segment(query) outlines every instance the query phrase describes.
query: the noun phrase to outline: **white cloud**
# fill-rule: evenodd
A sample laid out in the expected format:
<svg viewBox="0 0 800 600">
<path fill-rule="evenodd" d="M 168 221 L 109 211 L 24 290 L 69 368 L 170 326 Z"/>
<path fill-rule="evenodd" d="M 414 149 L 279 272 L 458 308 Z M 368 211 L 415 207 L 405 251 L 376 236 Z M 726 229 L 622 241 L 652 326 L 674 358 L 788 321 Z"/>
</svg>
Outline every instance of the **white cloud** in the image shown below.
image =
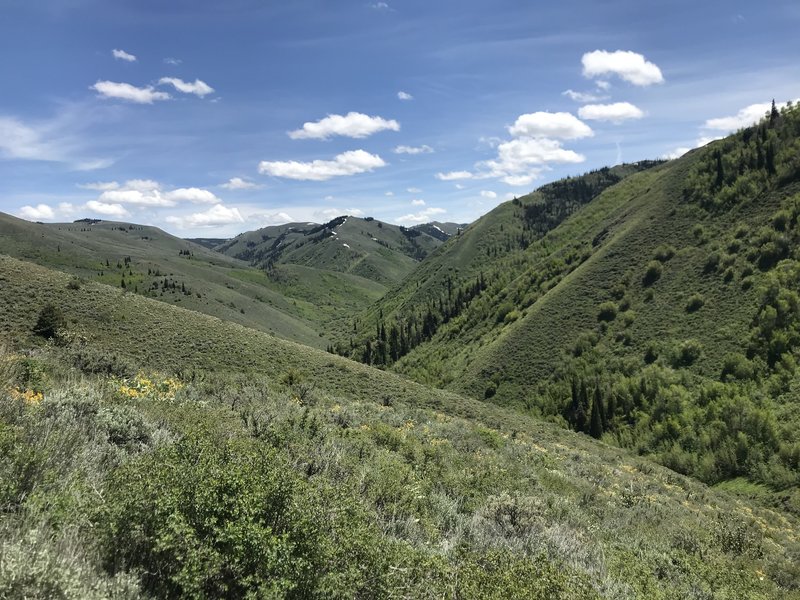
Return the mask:
<svg viewBox="0 0 800 600">
<path fill-rule="evenodd" d="M 106 216 L 111 216 L 119 218 L 127 217 L 129 214 L 127 210 L 120 204 L 116 203 L 110 203 L 94 200 L 89 200 L 84 206 L 85 208 L 94 213 Z"/>
<path fill-rule="evenodd" d="M 67 202 L 60 202 L 58 206 L 58 213 L 65 215 L 71 215 L 76 212 L 77 208 L 71 203 Z"/>
<path fill-rule="evenodd" d="M 63 150 L 51 142 L 45 140 L 46 128 L 34 127 L 26 124 L 14 118 L 0 117 L 0 153 L 5 157 L 13 159 L 46 160 L 61 160 Z"/>
<path fill-rule="evenodd" d="M 214 92 L 214 89 L 204 82 L 198 79 L 193 82 L 186 82 L 178 78 L 164 77 L 159 80 L 159 85 L 171 85 L 179 92 L 196 95 L 202 98 L 203 97 Z"/>
<path fill-rule="evenodd" d="M 181 65 L 183 61 L 181 59 L 170 57 L 168 57 L 163 59 L 163 63 L 173 66 L 177 66 Z"/>
<path fill-rule="evenodd" d="M 423 145 L 418 147 L 415 147 L 403 145 L 400 145 L 394 148 L 393 152 L 397 154 L 410 154 L 412 155 L 428 153 L 432 153 L 434 152 L 433 148 L 427 145 Z"/>
<path fill-rule="evenodd" d="M 571 89 L 569 89 L 561 93 L 564 95 L 577 102 L 583 103 L 598 102 L 608 99 L 609 96 L 583 92 L 577 92 Z"/>
<path fill-rule="evenodd" d="M 78 171 L 90 171 L 107 168 L 115 163 L 115 159 L 90 159 L 74 163 L 73 168 Z"/>
<path fill-rule="evenodd" d="M 480 193 L 481 197 L 489 199 L 493 199 L 497 198 L 497 194 L 493 191 L 483 190 Z"/>
<path fill-rule="evenodd" d="M 410 187 L 406 189 L 407 192 L 413 194 L 418 194 L 422 192 L 423 191 L 419 188 L 415 187 Z"/>
<path fill-rule="evenodd" d="M 404 215 L 395 219 L 395 222 L 401 224 L 407 223 L 416 224 L 430 221 L 433 216 L 445 213 L 447 211 L 443 208 L 431 207 L 423 210 L 417 213 L 412 213 Z"/>
<path fill-rule="evenodd" d="M 55 212 L 49 205 L 41 203 L 35 206 L 26 205 L 19 209 L 19 215 L 24 219 L 37 221 L 42 220 L 51 220 L 55 218 Z"/>
<path fill-rule="evenodd" d="M 400 124 L 394 120 L 388 120 L 378 116 L 371 116 L 356 112 L 351 112 L 346 115 L 330 115 L 316 122 L 306 122 L 301 129 L 295 130 L 288 133 L 290 139 L 327 139 L 333 136 L 342 136 L 354 138 L 364 138 L 383 130 L 400 131 Z"/>
<path fill-rule="evenodd" d="M 591 104 L 584 106 L 579 109 L 579 114 L 581 118 L 588 120 L 609 121 L 615 123 L 620 123 L 626 120 L 643 118 L 644 114 L 638 107 L 628 102 L 617 102 L 609 104 Z"/>
<path fill-rule="evenodd" d="M 394 193 L 391 191 L 387 191 L 386 193 L 385 191 L 385 196 L 389 197 L 394 196 Z"/>
<path fill-rule="evenodd" d="M 260 187 L 257 184 L 243 179 L 239 177 L 233 177 L 227 182 L 221 185 L 220 187 L 230 190 L 235 190 L 254 189 Z"/>
<path fill-rule="evenodd" d="M 162 195 L 159 190 L 150 190 L 145 192 L 134 189 L 126 189 L 122 190 L 111 190 L 103 192 L 99 197 L 99 201 L 110 204 L 129 204 L 137 206 L 158 207 L 172 207 L 176 205 L 175 201 L 170 200 Z"/>
<path fill-rule="evenodd" d="M 115 181 L 109 182 L 97 182 L 82 184 L 78 184 L 77 187 L 83 189 L 99 191 L 103 191 L 114 190 L 119 188 L 119 184 Z"/>
<path fill-rule="evenodd" d="M 346 208 L 346 213 L 350 216 L 359 217 L 363 217 L 365 213 L 361 210 L 357 208 L 348 208 L 347 210 Z"/>
<path fill-rule="evenodd" d="M 662 83 L 664 79 L 661 71 L 657 65 L 646 60 L 643 55 L 635 52 L 618 50 L 614 52 L 610 52 L 602 50 L 597 50 L 584 54 L 582 58 L 583 70 L 583 75 L 588 78 L 593 78 L 613 74 L 634 85 L 641 86 L 648 86 L 653 84 Z"/>
<path fill-rule="evenodd" d="M 157 91 L 151 86 L 140 88 L 127 83 L 120 83 L 108 81 L 99 81 L 89 88 L 98 92 L 102 97 L 120 99 L 141 104 L 151 104 L 155 101 L 170 99 L 170 95 L 164 92 Z"/>
<path fill-rule="evenodd" d="M 388 3 L 384 2 L 377 2 L 369 5 L 372 9 L 379 10 L 390 10 L 390 6 Z"/>
<path fill-rule="evenodd" d="M 411 205 L 414 206 L 425 206 L 426 202 L 422 199 L 412 199 L 411 201 Z"/>
<path fill-rule="evenodd" d="M 551 113 L 542 111 L 519 116 L 513 126 L 508 128 L 510 134 L 516 137 L 528 137 L 537 138 L 541 137 L 565 139 L 576 139 L 594 136 L 591 128 L 570 113 L 563 112 Z"/>
<path fill-rule="evenodd" d="M 324 197 L 324 200 L 329 201 L 333 201 L 335 199 L 334 196 L 330 195 L 328 195 Z"/>
<path fill-rule="evenodd" d="M 184 202 L 188 202 L 196 204 L 214 204 L 219 203 L 222 201 L 208 190 L 194 187 L 188 188 L 179 188 L 163 194 L 169 200 L 177 203 Z"/>
<path fill-rule="evenodd" d="M 539 172 L 540 171 L 536 171 L 527 175 L 507 175 L 502 177 L 502 181 L 508 185 L 516 187 L 528 186 L 532 184 L 533 181 L 538 178 Z"/>
<path fill-rule="evenodd" d="M 685 147 L 680 147 L 662 155 L 661 158 L 663 159 L 670 160 L 678 158 L 682 156 L 691 150 L 691 148 Z"/>
<path fill-rule="evenodd" d="M 700 136 L 696 141 L 696 147 L 702 147 L 712 142 L 717 140 L 722 139 L 722 136 Z"/>
<path fill-rule="evenodd" d="M 450 172 L 444 173 L 441 172 L 436 174 L 436 178 L 442 181 L 449 181 L 465 179 L 469 179 L 473 178 L 473 173 L 466 171 L 454 171 Z"/>
<path fill-rule="evenodd" d="M 237 207 L 227 207 L 221 204 L 217 204 L 206 211 L 182 216 L 167 216 L 166 221 L 173 224 L 182 229 L 193 228 L 208 228 L 246 222 Z"/>
<path fill-rule="evenodd" d="M 461 190 L 465 189 L 466 186 L 456 183 L 458 184 L 454 184 L 455 188 Z"/>
<path fill-rule="evenodd" d="M 413 96 L 410 94 L 404 91 L 399 91 L 397 94 L 398 99 L 405 101 L 413 100 Z"/>
<path fill-rule="evenodd" d="M 258 168 L 260 173 L 285 178 L 299 180 L 324 181 L 333 177 L 351 175 L 372 171 L 377 168 L 387 166 L 380 156 L 371 154 L 363 150 L 354 150 L 337 155 L 333 160 L 315 160 L 311 162 L 285 161 L 261 161 Z"/>
<path fill-rule="evenodd" d="M 180 203 L 207 204 L 216 204 L 222 201 L 209 190 L 194 187 L 186 188 L 179 188 L 162 193 L 161 185 L 157 181 L 136 179 L 127 181 L 123 185 L 95 184 L 95 189 L 102 190 L 98 200 L 107 204 L 131 205 L 143 207 L 173 207 Z M 107 187 L 97 187 L 98 185 Z"/>
<path fill-rule="evenodd" d="M 703 128 L 727 132 L 731 132 L 755 124 L 768 114 L 771 108 L 771 103 L 759 103 L 750 105 L 738 111 L 736 115 L 718 118 L 710 119 L 704 123 Z"/>
<path fill-rule="evenodd" d="M 608 91 L 611 87 L 611 83 L 607 81 L 601 80 L 596 80 L 595 84 L 599 90 Z"/>
<path fill-rule="evenodd" d="M 128 53 L 123 50 L 119 49 L 113 49 L 112 54 L 115 59 L 130 62 L 134 62 L 138 59 L 136 56 Z"/>
</svg>

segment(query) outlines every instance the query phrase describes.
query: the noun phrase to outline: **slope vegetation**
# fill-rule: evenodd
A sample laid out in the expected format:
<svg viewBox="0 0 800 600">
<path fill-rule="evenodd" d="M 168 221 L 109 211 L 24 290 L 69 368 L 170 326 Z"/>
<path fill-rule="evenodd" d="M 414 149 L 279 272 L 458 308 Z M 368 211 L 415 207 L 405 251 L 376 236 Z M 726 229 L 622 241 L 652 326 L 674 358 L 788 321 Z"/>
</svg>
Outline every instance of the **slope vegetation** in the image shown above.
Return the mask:
<svg viewBox="0 0 800 600">
<path fill-rule="evenodd" d="M 70 275 L 0 256 L 0 336 L 8 345 L 0 360 L 0 502 L 4 508 L 0 526 L 0 596 L 120 597 L 153 596 L 409 597 L 666 598 L 705 597 L 800 598 L 800 528 L 794 518 L 715 490 L 623 451 L 507 409 L 414 383 L 398 376 L 211 317 L 97 283 L 71 284 Z"/>
</svg>

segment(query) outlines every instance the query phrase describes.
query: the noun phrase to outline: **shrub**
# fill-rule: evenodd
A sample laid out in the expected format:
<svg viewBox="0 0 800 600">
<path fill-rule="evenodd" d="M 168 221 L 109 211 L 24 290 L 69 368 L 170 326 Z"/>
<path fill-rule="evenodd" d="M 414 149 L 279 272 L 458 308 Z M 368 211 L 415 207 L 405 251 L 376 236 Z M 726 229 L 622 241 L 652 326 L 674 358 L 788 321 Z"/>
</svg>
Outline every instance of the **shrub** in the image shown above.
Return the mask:
<svg viewBox="0 0 800 600">
<path fill-rule="evenodd" d="M 670 260 L 675 254 L 675 248 L 669 245 L 661 245 L 656 249 L 654 258 L 660 262 L 664 263 Z"/>
<path fill-rule="evenodd" d="M 33 328 L 33 334 L 49 339 L 55 337 L 59 330 L 65 326 L 65 320 L 61 310 L 49 302 L 41 310 L 36 323 Z"/>
<path fill-rule="evenodd" d="M 707 257 L 703 267 L 703 271 L 706 275 L 715 271 L 716 271 L 719 265 L 721 258 L 718 252 L 711 252 Z"/>
<path fill-rule="evenodd" d="M 80 289 L 81 285 L 81 280 L 76 277 L 71 279 L 70 280 L 67 284 L 67 289 L 72 290 L 76 290 Z"/>
<path fill-rule="evenodd" d="M 673 354 L 671 362 L 673 367 L 677 368 L 690 366 L 698 360 L 702 354 L 702 345 L 696 340 L 686 340 L 677 347 Z"/>
<path fill-rule="evenodd" d="M 702 308 L 705 302 L 704 297 L 700 294 L 696 293 L 691 296 L 687 302 L 685 308 L 686 312 L 693 313 Z"/>
<path fill-rule="evenodd" d="M 643 279 L 643 283 L 645 286 L 649 286 L 656 282 L 661 276 L 663 270 L 662 263 L 654 260 L 649 262 L 646 269 Z"/>
<path fill-rule="evenodd" d="M 754 367 L 751 361 L 746 358 L 743 354 L 737 353 L 730 353 L 724 357 L 721 375 L 722 382 L 731 379 L 746 380 L 753 379 L 754 375 Z"/>
<path fill-rule="evenodd" d="M 514 305 L 510 301 L 506 301 L 501 303 L 497 310 L 496 317 L 495 319 L 497 323 L 501 323 L 505 320 L 506 316 L 514 310 Z"/>
<path fill-rule="evenodd" d="M 609 301 L 601 304 L 599 308 L 597 317 L 599 321 L 612 321 L 616 318 L 617 314 L 617 307 L 615 303 Z"/>
</svg>

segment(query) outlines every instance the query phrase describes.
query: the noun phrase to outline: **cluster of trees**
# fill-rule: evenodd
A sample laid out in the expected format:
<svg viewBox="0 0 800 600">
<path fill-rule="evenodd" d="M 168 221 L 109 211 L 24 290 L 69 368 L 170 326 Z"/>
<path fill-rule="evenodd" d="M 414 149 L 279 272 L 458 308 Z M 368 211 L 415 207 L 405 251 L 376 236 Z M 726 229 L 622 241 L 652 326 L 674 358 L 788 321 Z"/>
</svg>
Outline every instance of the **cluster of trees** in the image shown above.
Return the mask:
<svg viewBox="0 0 800 600">
<path fill-rule="evenodd" d="M 345 355 L 351 355 L 367 364 L 382 366 L 389 366 L 407 354 L 421 343 L 428 341 L 435 335 L 440 326 L 461 314 L 469 304 L 487 288 L 489 283 L 481 272 L 473 282 L 456 287 L 451 276 L 446 277 L 446 291 L 435 301 L 429 302 L 425 310 L 420 312 L 414 311 L 400 316 L 387 326 L 381 312 L 377 322 L 374 336 L 370 336 L 359 345 L 352 339 L 348 348 L 341 345 L 328 347 L 329 352 Z"/>
<path fill-rule="evenodd" d="M 777 182 L 785 183 L 796 178 L 800 169 L 800 110 L 790 103 L 779 111 L 773 102 L 772 109 L 758 125 L 741 130 L 735 135 L 716 143 L 714 152 L 707 155 L 690 173 L 686 180 L 683 194 L 686 200 L 696 202 L 708 210 L 723 210 L 747 200 L 751 200 Z"/>
</svg>

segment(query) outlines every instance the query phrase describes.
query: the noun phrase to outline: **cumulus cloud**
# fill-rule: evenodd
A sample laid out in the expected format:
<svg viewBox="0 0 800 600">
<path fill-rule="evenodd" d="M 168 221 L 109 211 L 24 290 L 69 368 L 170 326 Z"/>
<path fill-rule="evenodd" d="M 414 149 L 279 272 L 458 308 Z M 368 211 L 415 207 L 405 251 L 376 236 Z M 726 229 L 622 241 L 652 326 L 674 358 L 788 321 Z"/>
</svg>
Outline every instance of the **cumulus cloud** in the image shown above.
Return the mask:
<svg viewBox="0 0 800 600">
<path fill-rule="evenodd" d="M 214 89 L 204 82 L 198 79 L 193 82 L 186 82 L 178 78 L 164 77 L 159 80 L 159 85 L 171 85 L 178 91 L 184 93 L 197 95 L 199 97 L 203 97 L 214 92 Z"/>
<path fill-rule="evenodd" d="M 412 199 L 411 201 L 411 205 L 414 206 L 425 206 L 426 202 L 422 199 Z"/>
<path fill-rule="evenodd" d="M 285 161 L 260 161 L 258 169 L 260 173 L 289 179 L 300 180 L 323 181 L 334 177 L 352 175 L 373 171 L 373 170 L 387 165 L 379 155 L 369 153 L 363 150 L 354 150 L 337 155 L 333 160 L 315 160 L 311 162 Z"/>
<path fill-rule="evenodd" d="M 134 62 L 138 59 L 136 56 L 128 53 L 123 50 L 119 49 L 113 49 L 112 52 L 113 57 L 118 60 L 122 60 L 128 62 Z"/>
<path fill-rule="evenodd" d="M 391 191 L 387 191 L 386 193 L 385 191 L 385 196 L 390 197 L 394 196 L 394 193 Z"/>
<path fill-rule="evenodd" d="M 127 83 L 122 83 L 107 81 L 99 81 L 89 88 L 97 91 L 100 96 L 107 98 L 119 99 L 141 104 L 151 104 L 156 101 L 166 100 L 170 99 L 170 94 L 156 90 L 151 86 L 140 88 Z"/>
<path fill-rule="evenodd" d="M 143 207 L 173 207 L 181 203 L 206 204 L 216 204 L 222 201 L 208 190 L 194 187 L 184 188 L 179 188 L 169 191 L 162 191 L 160 184 L 156 181 L 136 179 L 127 181 L 122 186 L 113 181 L 109 184 L 99 184 L 106 187 L 89 188 L 103 190 L 97 201 L 107 204 L 131 205 Z"/>
<path fill-rule="evenodd" d="M 395 222 L 402 224 L 406 223 L 415 224 L 423 223 L 431 220 L 432 217 L 446 212 L 444 208 L 430 207 L 419 212 L 407 214 L 397 218 Z"/>
<path fill-rule="evenodd" d="M 254 189 L 258 187 L 258 185 L 252 182 L 243 179 L 239 177 L 233 177 L 227 182 L 221 185 L 222 188 L 230 190 L 235 190 Z"/>
<path fill-rule="evenodd" d="M 316 122 L 306 122 L 301 129 L 295 130 L 288 133 L 290 139 L 327 139 L 333 136 L 341 136 L 355 138 L 364 138 L 381 131 L 385 130 L 400 131 L 400 124 L 395 120 L 388 120 L 378 116 L 371 116 L 356 112 L 350 112 L 346 115 L 330 115 Z"/>
<path fill-rule="evenodd" d="M 639 119 L 643 117 L 644 113 L 636 106 L 628 102 L 618 102 L 609 104 L 591 104 L 584 106 L 579 109 L 579 114 L 581 118 L 588 120 L 609 121 L 615 123 L 620 123 L 626 120 Z"/>
<path fill-rule="evenodd" d="M 34 206 L 27 205 L 19 208 L 19 214 L 22 218 L 35 221 L 44 220 L 51 220 L 55 218 L 55 212 L 51 206 L 41 203 Z"/>
<path fill-rule="evenodd" d="M 404 91 L 399 91 L 397 94 L 398 99 L 405 101 L 413 100 L 413 96 L 410 94 Z"/>
<path fill-rule="evenodd" d="M 90 200 L 83 206 L 93 213 L 120 218 L 129 216 L 129 213 L 121 204 L 104 202 L 96 200 Z"/>
<path fill-rule="evenodd" d="M 482 190 L 480 193 L 481 197 L 488 199 L 493 199 L 497 198 L 497 194 L 493 191 L 486 190 Z"/>
<path fill-rule="evenodd" d="M 608 91 L 611 87 L 611 83 L 607 81 L 602 80 L 598 80 L 594 82 L 598 89 L 605 91 Z"/>
<path fill-rule="evenodd" d="M 661 158 L 666 160 L 670 160 L 678 158 L 682 156 L 691 150 L 691 148 L 685 147 L 680 147 L 673 150 L 662 155 Z"/>
<path fill-rule="evenodd" d="M 181 65 L 183 61 L 180 59 L 172 57 L 168 57 L 163 59 L 163 63 L 173 66 L 177 66 Z"/>
<path fill-rule="evenodd" d="M 413 194 L 418 194 L 422 192 L 423 191 L 419 188 L 415 187 L 410 187 L 406 189 L 407 192 Z"/>
<path fill-rule="evenodd" d="M 182 229 L 195 228 L 209 228 L 246 222 L 237 207 L 227 207 L 221 204 L 217 204 L 206 211 L 187 215 L 175 216 L 166 217 L 166 221 Z"/>
<path fill-rule="evenodd" d="M 103 191 L 114 190 L 119 188 L 119 184 L 115 181 L 109 182 L 95 182 L 82 184 L 78 184 L 77 187 L 83 189 L 99 191 Z"/>
<path fill-rule="evenodd" d="M 427 145 L 423 145 L 418 147 L 414 147 L 405 145 L 400 145 L 394 148 L 393 152 L 397 154 L 407 154 L 414 155 L 428 153 L 433 153 L 434 151 L 432 147 Z"/>
<path fill-rule="evenodd" d="M 194 187 L 188 188 L 179 188 L 163 194 L 169 200 L 177 203 L 184 202 L 188 202 L 196 204 L 215 204 L 222 201 L 208 190 Z"/>
<path fill-rule="evenodd" d="M 768 114 L 771 108 L 771 103 L 756 103 L 748 106 L 740 110 L 734 115 L 725 117 L 710 119 L 704 123 L 703 128 L 727 132 L 731 132 L 755 124 Z"/>
<path fill-rule="evenodd" d="M 596 50 L 584 54 L 582 58 L 583 70 L 583 75 L 588 78 L 593 78 L 611 75 L 615 75 L 636 86 L 647 86 L 663 82 L 664 78 L 661 71 L 657 65 L 646 60 L 643 55 L 635 52 L 618 50 L 614 52 L 610 52 L 603 50 Z"/>
<path fill-rule="evenodd" d="M 565 96 L 577 102 L 584 103 L 597 102 L 602 101 L 608 99 L 608 96 L 595 94 L 591 93 L 573 91 L 571 88 L 561 93 Z"/>
<path fill-rule="evenodd" d="M 497 158 L 477 164 L 480 168 L 485 170 L 479 176 L 497 178 L 507 184 L 514 186 L 521 186 L 528 185 L 539 176 L 548 163 L 574 164 L 583 162 L 586 157 L 571 150 L 564 149 L 558 140 L 546 138 L 518 138 L 499 145 Z"/>
<path fill-rule="evenodd" d="M 377 2 L 369 5 L 372 9 L 379 10 L 390 10 L 390 6 L 388 3 L 384 2 Z"/>
<path fill-rule="evenodd" d="M 473 174 L 468 171 L 452 171 L 446 173 L 440 172 L 436 174 L 436 178 L 442 181 L 451 181 L 456 180 L 469 179 L 473 178 Z"/>
<path fill-rule="evenodd" d="M 590 127 L 570 113 L 562 112 L 553 113 L 540 111 L 533 113 L 520 115 L 512 126 L 508 128 L 510 134 L 517 137 L 572 139 L 591 137 L 593 133 Z"/>
</svg>

